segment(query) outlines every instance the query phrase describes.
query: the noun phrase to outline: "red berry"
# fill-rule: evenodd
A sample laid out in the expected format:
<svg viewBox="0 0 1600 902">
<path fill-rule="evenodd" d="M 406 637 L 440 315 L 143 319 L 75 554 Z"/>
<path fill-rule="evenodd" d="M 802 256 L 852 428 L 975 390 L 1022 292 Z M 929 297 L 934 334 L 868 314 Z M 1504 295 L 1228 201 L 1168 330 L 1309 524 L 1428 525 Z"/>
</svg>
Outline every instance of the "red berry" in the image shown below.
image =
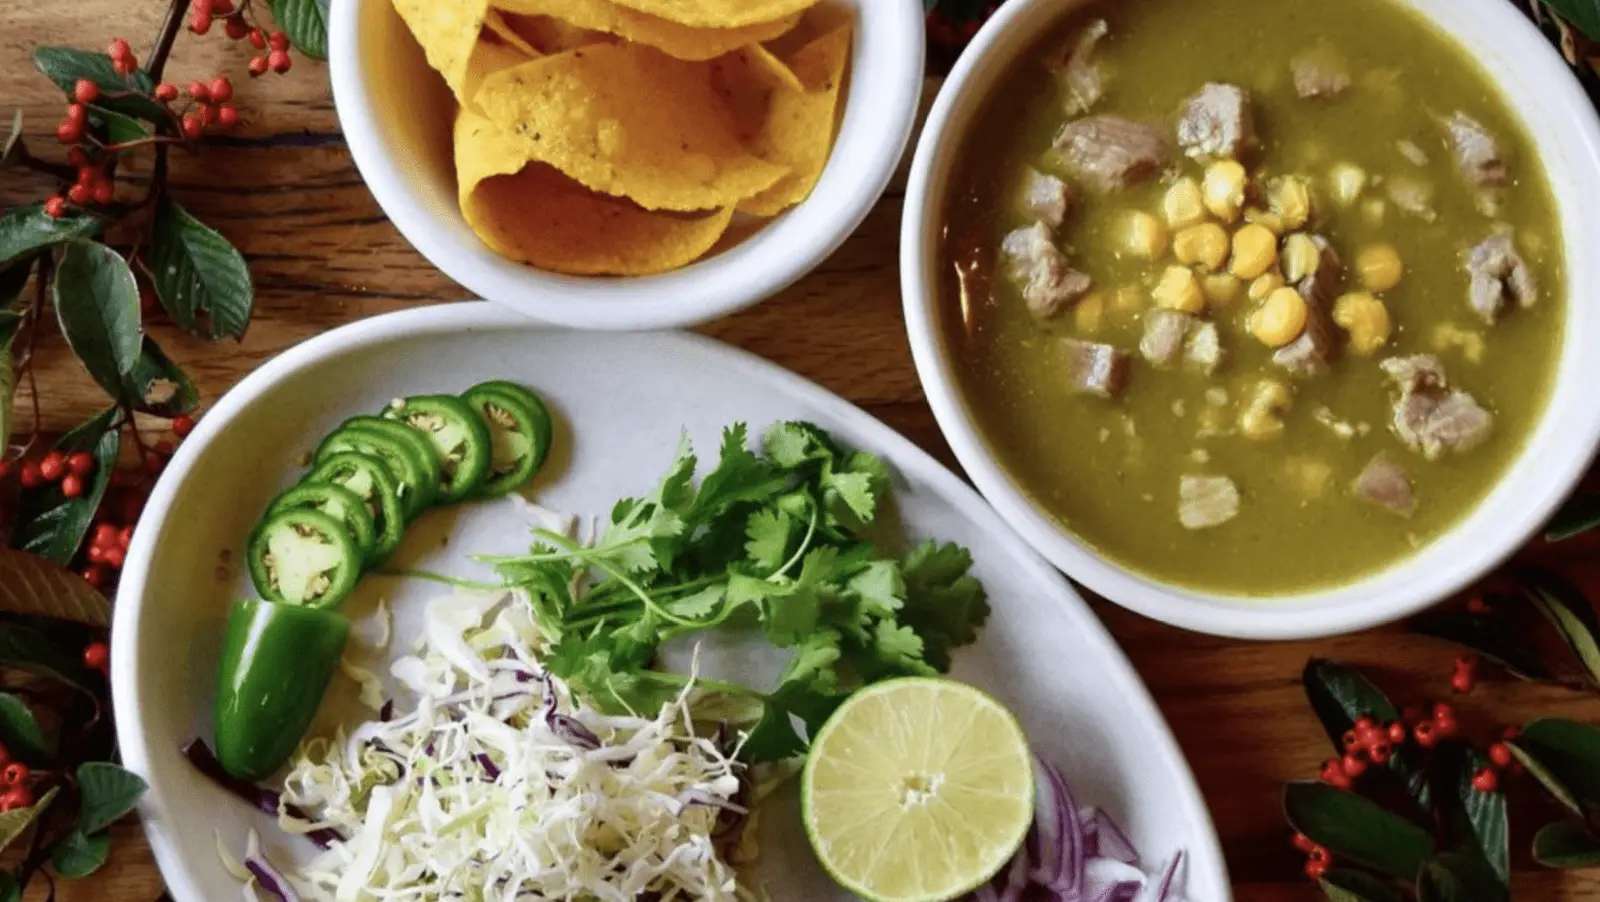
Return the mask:
<svg viewBox="0 0 1600 902">
<path fill-rule="evenodd" d="M 85 490 L 83 478 L 73 474 L 68 474 L 61 480 L 61 490 L 63 495 L 67 498 L 76 498 L 82 496 Z"/>
<path fill-rule="evenodd" d="M 154 443 L 153 448 L 155 452 L 165 457 L 171 457 L 175 452 L 175 446 L 171 441 L 163 439 Z"/>
<path fill-rule="evenodd" d="M 106 643 L 97 641 L 89 644 L 84 650 L 83 659 L 85 666 L 91 669 L 103 671 L 109 666 L 109 648 Z"/>
<path fill-rule="evenodd" d="M 213 102 L 220 103 L 229 101 L 233 95 L 233 87 L 230 80 L 225 76 L 219 75 L 211 80 L 209 87 L 210 98 Z"/>
<path fill-rule="evenodd" d="M 1520 728 L 1514 725 L 1504 727 L 1501 733 L 1501 738 L 1506 741 L 1514 741 L 1520 734 Z"/>
<path fill-rule="evenodd" d="M 90 563 L 95 564 L 103 564 L 107 562 L 107 554 L 112 545 L 92 544 L 87 549 L 86 556 Z"/>
<path fill-rule="evenodd" d="M 1343 762 L 1339 759 L 1329 759 L 1324 765 L 1320 777 L 1323 782 L 1340 789 L 1348 789 L 1351 785 L 1350 778 L 1343 768 Z"/>
<path fill-rule="evenodd" d="M 27 765 L 17 761 L 12 761 L 0 773 L 0 781 L 8 786 L 15 787 L 23 785 L 32 773 Z"/>
<path fill-rule="evenodd" d="M 252 77 L 259 76 L 265 73 L 268 69 L 269 61 L 266 55 L 252 57 L 248 65 L 248 71 Z"/>
<path fill-rule="evenodd" d="M 1389 724 L 1387 728 L 1388 737 L 1392 745 L 1399 745 L 1405 742 L 1408 734 L 1405 725 L 1398 720 Z"/>
<path fill-rule="evenodd" d="M 105 550 L 105 563 L 113 569 L 120 570 L 124 566 L 126 555 L 126 551 L 119 547 L 110 547 Z"/>
<path fill-rule="evenodd" d="M 213 14 L 225 16 L 233 13 L 236 10 L 231 0 L 212 0 L 212 6 L 211 10 Z"/>
<path fill-rule="evenodd" d="M 191 15 L 189 19 L 189 27 L 192 32 L 199 35 L 204 35 L 208 33 L 213 23 L 213 19 L 211 15 L 202 11 L 196 10 Z"/>
<path fill-rule="evenodd" d="M 1328 863 L 1315 860 L 1308 860 L 1304 868 L 1305 873 L 1312 881 L 1320 880 L 1324 875 L 1328 868 Z"/>
<path fill-rule="evenodd" d="M 1463 652 L 1456 657 L 1454 663 L 1455 667 L 1460 670 L 1474 670 L 1480 665 L 1480 658 L 1475 654 L 1468 652 Z"/>
<path fill-rule="evenodd" d="M 185 138 L 192 140 L 200 137 L 204 129 L 204 122 L 201 116 L 192 112 L 184 114 L 182 118 L 182 131 Z"/>
<path fill-rule="evenodd" d="M 199 108 L 202 117 L 207 126 L 215 124 L 219 121 L 220 115 L 218 106 L 213 104 L 201 104 Z"/>
<path fill-rule="evenodd" d="M 89 164 L 89 159 L 82 147 L 71 147 L 68 152 L 68 160 L 71 165 L 78 167 L 83 167 Z"/>
<path fill-rule="evenodd" d="M 1370 760 L 1375 764 L 1383 765 L 1387 763 L 1394 751 L 1388 742 L 1381 741 L 1372 745 L 1368 751 Z"/>
<path fill-rule="evenodd" d="M 1304 853 L 1309 853 L 1318 846 L 1303 834 L 1296 832 L 1292 839 L 1293 847 Z"/>
<path fill-rule="evenodd" d="M 91 536 L 90 547 L 110 548 L 118 543 L 118 530 L 114 525 L 107 523 L 101 523 L 96 526 Z"/>
<path fill-rule="evenodd" d="M 258 49 L 265 49 L 268 45 L 266 34 L 259 28 L 252 28 L 248 34 L 248 38 L 252 46 Z"/>
<path fill-rule="evenodd" d="M 63 144 L 76 144 L 82 137 L 82 124 L 65 121 L 58 125 L 56 134 L 59 142 Z"/>
<path fill-rule="evenodd" d="M 88 584 L 97 589 L 104 590 L 110 583 L 110 574 L 103 566 L 92 564 L 82 571 L 80 575 Z"/>
<path fill-rule="evenodd" d="M 1484 599 L 1480 597 L 1472 597 L 1467 604 L 1467 611 L 1474 615 L 1482 616 L 1492 613 L 1492 609 Z"/>
<path fill-rule="evenodd" d="M 21 808 L 28 807 L 28 803 L 23 801 L 27 794 L 14 791 L 7 791 L 0 794 L 0 813 L 12 811 Z"/>
<path fill-rule="evenodd" d="M 67 211 L 67 201 L 62 195 L 55 195 L 46 200 L 44 207 L 44 212 L 52 218 L 61 218 Z"/>
<path fill-rule="evenodd" d="M 210 100 L 210 87 L 206 82 L 198 81 L 191 82 L 187 89 L 188 95 L 195 100 L 204 102 Z"/>
<path fill-rule="evenodd" d="M 281 74 L 289 71 L 292 66 L 292 59 L 286 50 L 275 50 L 270 51 L 268 58 L 268 65 L 273 71 Z"/>
<path fill-rule="evenodd" d="M 131 54 L 131 48 L 129 44 L 125 39 L 118 38 L 111 41 L 108 47 L 108 55 L 114 60 L 119 60 L 129 58 Z"/>
<path fill-rule="evenodd" d="M 101 205 L 105 205 L 109 204 L 114 200 L 115 192 L 115 187 L 110 181 L 102 181 L 94 187 L 92 192 L 94 203 Z"/>
<path fill-rule="evenodd" d="M 1435 730 L 1439 739 L 1448 739 L 1453 738 L 1459 733 L 1459 727 L 1457 721 L 1452 717 L 1435 721 Z"/>
<path fill-rule="evenodd" d="M 1351 751 L 1355 749 L 1359 746 L 1359 740 L 1355 730 L 1347 730 L 1342 736 L 1342 747 L 1347 751 Z"/>
<path fill-rule="evenodd" d="M 1443 702 L 1439 702 L 1434 705 L 1431 712 L 1432 718 L 1436 721 L 1444 719 L 1453 719 L 1455 715 L 1454 709 L 1450 704 Z"/>
<path fill-rule="evenodd" d="M 10 477 L 12 473 L 12 466 L 10 462 L 0 459 L 0 482 L 2 482 Z"/>
<path fill-rule="evenodd" d="M 1355 731 L 1359 734 L 1372 731 L 1376 726 L 1376 721 L 1371 716 L 1364 716 L 1357 719 L 1354 724 Z"/>
<path fill-rule="evenodd" d="M 1487 756 L 1496 767 L 1506 768 L 1515 760 L 1511 749 L 1503 743 L 1494 743 L 1487 749 Z"/>
<path fill-rule="evenodd" d="M 75 83 L 73 95 L 79 103 L 86 104 L 94 102 L 100 96 L 100 88 L 96 82 L 86 79 L 80 79 Z"/>
<path fill-rule="evenodd" d="M 289 42 L 286 33 L 280 31 L 269 34 L 269 45 L 273 51 L 286 51 L 289 47 Z"/>
<path fill-rule="evenodd" d="M 228 17 L 225 22 L 225 34 L 231 40 L 237 41 L 245 38 L 249 31 L 249 26 L 241 17 Z"/>
<path fill-rule="evenodd" d="M 1456 693 L 1463 694 L 1469 693 L 1475 688 L 1476 682 L 1474 674 L 1469 670 L 1459 670 L 1451 676 L 1451 686 Z"/>
<path fill-rule="evenodd" d="M 196 425 L 193 417 L 186 415 L 180 415 L 172 420 L 171 425 L 172 432 L 180 438 L 184 438 L 191 434 Z"/>
<path fill-rule="evenodd" d="M 164 82 L 156 86 L 154 93 L 154 97 L 163 103 L 170 102 L 178 97 L 179 93 L 178 89 L 175 85 Z"/>
<path fill-rule="evenodd" d="M 85 184 L 79 183 L 71 186 L 67 192 L 67 200 L 74 205 L 79 206 L 87 205 L 92 199 L 93 195 L 92 190 Z"/>
<path fill-rule="evenodd" d="M 239 115 L 238 110 L 233 105 L 219 107 L 217 120 L 218 124 L 221 128 L 226 130 L 231 129 L 237 126 L 239 119 Z"/>
<path fill-rule="evenodd" d="M 27 461 L 22 464 L 19 477 L 21 485 L 25 488 L 34 488 L 43 484 L 44 480 L 37 462 L 33 461 Z"/>
<path fill-rule="evenodd" d="M 87 120 L 87 105 L 75 102 L 68 105 L 66 113 L 66 121 L 81 124 Z"/>
<path fill-rule="evenodd" d="M 1430 748 L 1434 746 L 1439 738 L 1437 729 L 1434 722 L 1426 721 L 1416 725 L 1413 729 L 1413 734 L 1418 744 L 1424 748 Z"/>
<path fill-rule="evenodd" d="M 1342 761 L 1342 768 L 1346 775 L 1352 778 L 1359 778 L 1365 771 L 1367 767 L 1367 762 L 1352 754 L 1347 754 Z"/>
<path fill-rule="evenodd" d="M 209 15 L 215 12 L 213 5 L 212 0 L 191 0 L 191 11 L 198 13 L 203 13 Z"/>
<path fill-rule="evenodd" d="M 1484 768 L 1475 775 L 1472 780 L 1473 787 L 1480 792 L 1489 793 L 1495 792 L 1498 788 L 1499 783 L 1497 774 L 1493 769 Z"/>
<path fill-rule="evenodd" d="M 159 475 L 164 468 L 166 461 L 160 454 L 152 452 L 146 455 L 145 464 L 145 468 L 147 472 L 153 475 Z"/>
<path fill-rule="evenodd" d="M 134 527 L 130 525 L 122 528 L 115 537 L 116 545 L 125 550 L 130 546 L 133 537 Z"/>
<path fill-rule="evenodd" d="M 55 482 L 61 479 L 66 470 L 66 459 L 59 451 L 51 451 L 39 462 L 39 471 L 44 480 L 48 482 Z"/>
</svg>

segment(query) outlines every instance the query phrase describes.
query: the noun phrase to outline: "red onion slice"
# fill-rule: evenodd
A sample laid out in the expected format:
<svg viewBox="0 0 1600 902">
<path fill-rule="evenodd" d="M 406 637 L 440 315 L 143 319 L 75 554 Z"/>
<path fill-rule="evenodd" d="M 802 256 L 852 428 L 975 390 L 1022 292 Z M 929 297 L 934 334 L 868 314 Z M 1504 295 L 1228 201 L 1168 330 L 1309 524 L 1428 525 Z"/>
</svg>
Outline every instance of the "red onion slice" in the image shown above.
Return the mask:
<svg viewBox="0 0 1600 902">
<path fill-rule="evenodd" d="M 245 866 L 255 878 L 260 888 L 282 902 L 301 902 L 299 895 L 288 879 L 263 857 L 250 857 L 244 862 Z"/>
</svg>

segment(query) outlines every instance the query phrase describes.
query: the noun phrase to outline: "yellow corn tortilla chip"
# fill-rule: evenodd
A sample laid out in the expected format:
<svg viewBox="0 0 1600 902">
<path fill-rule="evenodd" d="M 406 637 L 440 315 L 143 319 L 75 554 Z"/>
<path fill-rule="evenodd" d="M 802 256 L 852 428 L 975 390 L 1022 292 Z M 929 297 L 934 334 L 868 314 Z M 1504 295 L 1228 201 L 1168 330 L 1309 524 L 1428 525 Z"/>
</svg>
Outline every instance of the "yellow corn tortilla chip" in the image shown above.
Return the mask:
<svg viewBox="0 0 1600 902">
<path fill-rule="evenodd" d="M 548 165 L 524 161 L 523 142 L 499 129 L 494 123 L 465 110 L 458 114 L 455 130 L 459 201 L 464 217 L 485 244 L 500 255 L 550 271 L 573 275 L 644 275 L 672 270 L 690 264 L 710 251 L 726 231 L 734 212 L 731 206 L 712 213 L 695 215 L 647 211 L 624 199 L 595 194 Z"/>
<path fill-rule="evenodd" d="M 798 75 L 769 49 L 761 44 L 753 44 L 745 49 L 752 66 L 765 73 L 768 78 L 774 80 L 782 86 L 797 93 L 807 90 Z"/>
<path fill-rule="evenodd" d="M 528 62 L 497 72 L 485 79 L 475 98 L 478 110 L 522 141 L 524 159 L 549 163 L 595 192 L 628 198 L 649 210 L 699 211 L 724 208 L 769 189 L 789 172 L 785 165 L 762 159 L 745 148 L 738 123 L 712 84 L 712 64 L 675 60 L 651 48 L 634 44 L 598 44 Z"/>
<path fill-rule="evenodd" d="M 519 51 L 527 57 L 537 57 L 544 54 L 535 48 L 507 22 L 500 10 L 491 7 L 487 12 L 485 18 L 485 28 L 507 45 Z"/>
<path fill-rule="evenodd" d="M 547 16 L 533 16 L 504 12 L 502 17 L 514 33 L 518 35 L 531 45 L 537 55 L 551 55 L 598 43 L 614 43 L 617 39 L 603 32 L 586 29 L 560 19 Z"/>
<path fill-rule="evenodd" d="M 468 68 L 463 78 L 460 100 L 462 106 L 474 106 L 474 100 L 484 80 L 494 73 L 517 65 L 537 56 L 528 54 L 514 47 L 488 40 L 482 40 L 476 46 L 471 56 Z"/>
<path fill-rule="evenodd" d="M 766 117 L 751 146 L 764 159 L 787 167 L 790 172 L 771 187 L 740 202 L 739 211 L 758 216 L 773 216 L 808 197 L 823 173 L 833 147 L 838 100 L 851 50 L 851 29 L 847 26 L 836 29 L 800 49 L 789 62 L 789 67 L 804 87 L 802 91 L 786 89 L 773 92 Z"/>
<path fill-rule="evenodd" d="M 621 5 L 634 10 L 686 25 L 709 28 L 735 28 L 773 21 L 802 12 L 817 4 L 818 0 L 615 0 Z"/>
<path fill-rule="evenodd" d="M 769 21 L 734 28 L 710 28 L 689 26 L 630 8 L 608 0 L 494 0 L 497 6 L 511 13 L 552 17 L 581 28 L 613 34 L 627 40 L 652 46 L 678 59 L 697 61 L 710 60 L 745 45 L 770 40 L 792 30 L 800 16 L 793 14 Z"/>
<path fill-rule="evenodd" d="M 472 55 L 478 43 L 488 9 L 488 0 L 393 0 L 394 7 L 424 51 L 430 66 L 441 74 L 459 101 L 461 97 Z"/>
</svg>

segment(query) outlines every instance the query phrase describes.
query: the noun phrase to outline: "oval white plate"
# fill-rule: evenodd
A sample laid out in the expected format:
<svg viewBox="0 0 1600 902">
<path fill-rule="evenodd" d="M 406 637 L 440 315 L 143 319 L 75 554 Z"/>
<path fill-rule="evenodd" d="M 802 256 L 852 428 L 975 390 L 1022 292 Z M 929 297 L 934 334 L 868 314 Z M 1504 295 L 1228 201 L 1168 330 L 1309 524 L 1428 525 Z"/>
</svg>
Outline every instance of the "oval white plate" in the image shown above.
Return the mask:
<svg viewBox="0 0 1600 902">
<path fill-rule="evenodd" d="M 483 303 L 426 308 L 362 321 L 296 347 L 257 371 L 222 399 L 180 450 L 156 489 L 128 557 L 113 631 L 112 676 L 117 723 L 126 764 L 152 784 L 141 810 L 159 865 L 177 902 L 222 902 L 240 891 L 218 862 L 215 834 L 237 850 L 253 826 L 280 862 L 310 851 L 193 771 L 178 750 L 193 735 L 208 736 L 215 665 L 227 607 L 250 588 L 239 567 L 241 543 L 268 500 L 296 477 L 295 459 L 347 416 L 375 409 L 396 395 L 460 390 L 487 378 L 507 377 L 539 389 L 558 417 L 557 450 L 529 494 L 546 506 L 573 513 L 604 514 L 616 498 L 653 488 L 685 431 L 703 456 L 714 455 L 721 428 L 741 419 L 757 432 L 774 420 L 807 419 L 824 426 L 846 443 L 884 455 L 895 469 L 898 510 L 910 536 L 956 541 L 972 549 L 994 611 L 977 644 L 958 652 L 954 676 L 986 688 L 1014 708 L 1039 752 L 1062 766 L 1083 804 L 1101 805 L 1124 824 L 1151 863 L 1186 848 L 1188 898 L 1205 902 L 1231 898 L 1228 880 L 1213 826 L 1182 754 L 1142 684 L 1110 637 L 1069 585 L 1013 535 L 970 488 L 903 437 L 826 391 L 748 354 L 687 334 L 580 334 L 543 330 L 512 314 Z M 421 566 L 462 575 L 484 572 L 465 559 L 467 552 L 525 549 L 527 514 L 512 500 L 434 511 L 415 524 L 392 566 Z M 816 868 L 794 812 L 771 812 L 763 818 L 761 878 L 777 900 L 847 898 Z M 380 593 L 397 609 L 399 644 L 409 642 L 404 615 L 441 590 L 429 583 L 370 577 L 346 608 L 354 617 L 372 609 Z M 350 680 L 335 677 L 336 697 L 350 694 Z M 323 722 L 341 701 L 324 705 Z"/>
</svg>

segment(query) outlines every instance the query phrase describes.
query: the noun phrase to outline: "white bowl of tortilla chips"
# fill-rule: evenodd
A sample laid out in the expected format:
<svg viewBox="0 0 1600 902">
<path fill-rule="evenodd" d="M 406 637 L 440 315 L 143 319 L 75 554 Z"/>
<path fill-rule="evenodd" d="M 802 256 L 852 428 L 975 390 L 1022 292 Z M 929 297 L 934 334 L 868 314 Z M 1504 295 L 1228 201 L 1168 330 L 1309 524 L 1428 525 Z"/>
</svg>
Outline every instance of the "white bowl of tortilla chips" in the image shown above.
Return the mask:
<svg viewBox="0 0 1600 902">
<path fill-rule="evenodd" d="M 693 325 L 742 308 L 776 293 L 815 267 L 857 227 L 888 184 L 911 131 L 921 88 L 924 39 L 921 0 L 342 0 L 331 5 L 330 54 L 335 102 L 353 157 L 378 202 L 406 238 L 438 268 L 473 292 L 544 321 L 580 328 L 643 329 Z"/>
</svg>

